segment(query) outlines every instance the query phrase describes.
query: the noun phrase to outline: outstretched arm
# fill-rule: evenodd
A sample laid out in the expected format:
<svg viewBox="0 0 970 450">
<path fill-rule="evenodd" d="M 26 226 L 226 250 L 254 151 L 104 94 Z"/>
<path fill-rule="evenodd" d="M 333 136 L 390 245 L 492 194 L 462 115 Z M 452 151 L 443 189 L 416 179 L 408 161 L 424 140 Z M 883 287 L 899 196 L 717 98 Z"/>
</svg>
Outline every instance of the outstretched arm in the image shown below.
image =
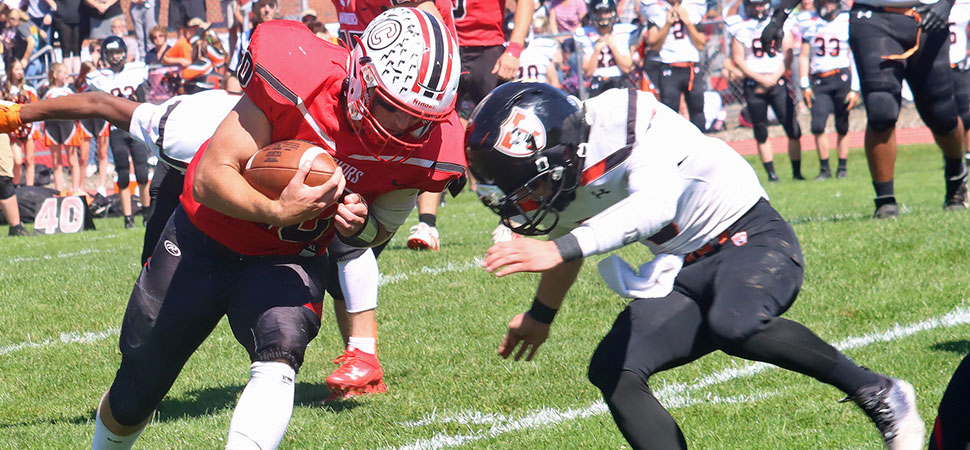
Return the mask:
<svg viewBox="0 0 970 450">
<path fill-rule="evenodd" d="M 781 49 L 784 36 L 784 24 L 791 12 L 800 2 L 800 0 L 782 0 L 776 8 L 769 23 L 763 31 L 760 39 L 762 47 L 769 56 L 773 56 Z"/>
<path fill-rule="evenodd" d="M 22 105 L 19 110 L 7 108 L 0 111 L 5 120 L 0 121 L 0 133 L 10 132 L 17 128 L 8 129 L 14 123 L 25 123 L 48 120 L 77 120 L 91 118 L 101 118 L 106 120 L 116 127 L 126 130 L 130 128 L 130 122 L 133 112 L 141 104 L 136 102 L 101 92 L 89 92 L 43 100 L 38 102 Z"/>
</svg>

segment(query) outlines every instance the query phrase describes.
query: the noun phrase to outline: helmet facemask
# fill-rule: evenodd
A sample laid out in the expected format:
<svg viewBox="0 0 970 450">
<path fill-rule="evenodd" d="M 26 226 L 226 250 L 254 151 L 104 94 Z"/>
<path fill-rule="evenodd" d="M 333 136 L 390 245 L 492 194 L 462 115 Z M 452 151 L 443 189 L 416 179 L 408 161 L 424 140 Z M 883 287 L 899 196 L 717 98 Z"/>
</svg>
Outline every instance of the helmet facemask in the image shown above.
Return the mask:
<svg viewBox="0 0 970 450">
<path fill-rule="evenodd" d="M 521 235 L 531 236 L 548 234 L 559 223 L 559 215 L 575 197 L 575 191 L 579 184 L 578 168 L 576 146 L 572 144 L 563 144 L 555 147 L 539 151 L 534 160 L 537 173 L 525 183 L 507 194 L 498 186 L 478 183 L 477 192 L 482 202 L 501 218 L 502 224 Z M 549 155 L 556 160 L 565 160 L 565 164 L 551 164 Z M 562 157 L 554 157 L 557 153 Z"/>
<path fill-rule="evenodd" d="M 745 0 L 746 12 L 750 18 L 760 21 L 767 19 L 770 15 L 770 3 L 766 0 Z"/>
</svg>

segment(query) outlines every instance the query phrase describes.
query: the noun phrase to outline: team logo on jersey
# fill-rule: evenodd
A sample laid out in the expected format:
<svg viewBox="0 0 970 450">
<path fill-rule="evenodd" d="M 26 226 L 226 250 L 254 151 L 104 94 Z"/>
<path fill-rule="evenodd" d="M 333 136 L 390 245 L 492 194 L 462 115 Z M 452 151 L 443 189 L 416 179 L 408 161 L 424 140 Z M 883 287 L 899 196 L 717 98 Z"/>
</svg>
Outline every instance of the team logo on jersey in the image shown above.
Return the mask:
<svg viewBox="0 0 970 450">
<path fill-rule="evenodd" d="M 371 50 L 381 50 L 395 43 L 400 35 L 402 30 L 402 24 L 396 20 L 384 20 L 378 25 L 368 37 L 367 47 Z"/>
<path fill-rule="evenodd" d="M 246 87 L 251 79 L 254 71 L 254 66 L 251 54 L 247 49 L 242 55 L 236 70 L 236 76 L 242 87 Z"/>
<path fill-rule="evenodd" d="M 493 148 L 512 157 L 528 157 L 546 146 L 546 131 L 541 121 L 533 111 L 513 106 L 511 113 L 500 126 L 500 133 Z"/>
<path fill-rule="evenodd" d="M 748 236 L 745 230 L 740 232 L 736 233 L 732 236 L 731 235 L 731 240 L 734 245 L 738 247 L 745 245 L 748 241 Z"/>
</svg>

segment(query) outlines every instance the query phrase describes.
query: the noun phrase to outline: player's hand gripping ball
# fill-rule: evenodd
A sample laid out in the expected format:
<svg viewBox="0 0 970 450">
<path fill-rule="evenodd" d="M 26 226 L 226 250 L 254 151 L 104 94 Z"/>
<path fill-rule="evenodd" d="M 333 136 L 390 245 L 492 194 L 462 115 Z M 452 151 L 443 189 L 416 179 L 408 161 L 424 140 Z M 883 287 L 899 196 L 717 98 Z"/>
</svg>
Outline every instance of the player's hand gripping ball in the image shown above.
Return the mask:
<svg viewBox="0 0 970 450">
<path fill-rule="evenodd" d="M 304 161 L 312 161 L 311 168 L 304 181 L 307 186 L 319 186 L 331 178 L 337 166 L 332 156 L 324 149 L 310 142 L 301 140 L 286 140 L 267 145 L 259 150 L 250 158 L 245 167 L 243 173 L 244 178 L 258 191 L 269 198 L 274 200 L 278 199 L 282 191 L 288 184 Z"/>
</svg>

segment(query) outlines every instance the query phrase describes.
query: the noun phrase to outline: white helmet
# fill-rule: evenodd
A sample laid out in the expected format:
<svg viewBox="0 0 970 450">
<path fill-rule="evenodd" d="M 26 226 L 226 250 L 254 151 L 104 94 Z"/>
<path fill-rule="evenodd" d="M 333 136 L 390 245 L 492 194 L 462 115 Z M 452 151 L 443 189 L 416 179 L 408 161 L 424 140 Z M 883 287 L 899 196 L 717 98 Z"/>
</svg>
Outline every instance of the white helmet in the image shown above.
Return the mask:
<svg viewBox="0 0 970 450">
<path fill-rule="evenodd" d="M 434 122 L 445 121 L 454 109 L 460 73 L 459 51 L 456 37 L 442 22 L 427 12 L 414 8 L 393 8 L 378 15 L 367 27 L 351 53 L 346 90 L 348 116 L 358 134 L 381 146 L 390 145 L 409 150 L 420 148 L 427 139 Z M 422 120 L 401 136 L 396 136 L 387 131 L 372 115 L 371 107 L 375 101 L 405 112 Z"/>
</svg>

